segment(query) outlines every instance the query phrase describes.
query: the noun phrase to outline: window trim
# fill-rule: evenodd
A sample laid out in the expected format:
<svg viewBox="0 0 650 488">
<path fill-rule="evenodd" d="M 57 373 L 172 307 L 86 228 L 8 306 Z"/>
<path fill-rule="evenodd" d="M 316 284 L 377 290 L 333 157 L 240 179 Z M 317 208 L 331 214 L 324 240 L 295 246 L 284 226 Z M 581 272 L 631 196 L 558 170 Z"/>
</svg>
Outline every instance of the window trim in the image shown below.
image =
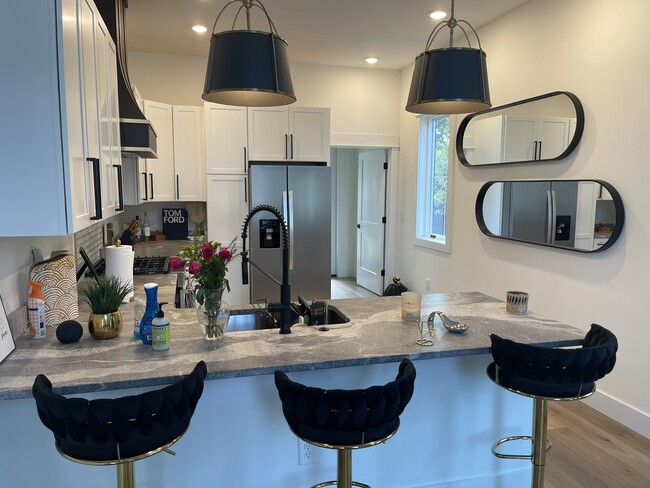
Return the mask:
<svg viewBox="0 0 650 488">
<path fill-rule="evenodd" d="M 423 158 L 429 158 L 432 142 L 428 136 L 430 122 L 436 116 L 419 116 L 420 121 L 418 151 L 418 159 L 416 177 L 416 191 L 415 228 L 414 245 L 441 252 L 451 254 L 452 244 L 453 193 L 454 184 L 454 172 L 456 159 L 453 141 L 455 140 L 456 128 L 456 116 L 449 115 L 449 143 L 447 177 L 447 194 L 445 224 L 445 238 L 433 238 L 425 236 L 422 230 L 430 209 L 429 193 L 426 188 L 426 183 L 430 178 L 430 164 L 423 164 Z"/>
</svg>

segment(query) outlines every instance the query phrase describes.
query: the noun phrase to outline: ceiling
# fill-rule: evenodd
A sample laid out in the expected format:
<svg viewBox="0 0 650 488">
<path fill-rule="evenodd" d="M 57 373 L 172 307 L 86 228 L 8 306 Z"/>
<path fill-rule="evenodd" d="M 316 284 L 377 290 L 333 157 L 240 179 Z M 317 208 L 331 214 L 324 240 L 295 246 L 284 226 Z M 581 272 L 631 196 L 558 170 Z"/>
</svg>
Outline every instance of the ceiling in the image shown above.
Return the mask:
<svg viewBox="0 0 650 488">
<path fill-rule="evenodd" d="M 289 54 L 291 63 L 301 63 L 355 67 L 368 67 L 364 60 L 370 55 L 380 59 L 373 69 L 401 69 L 410 64 L 424 48 L 427 39 L 437 22 L 426 15 L 433 10 L 450 11 L 451 0 L 261 0 L 280 34 L 289 43 Z M 201 56 L 207 56 L 211 31 L 218 13 L 226 4 L 226 0 L 129 0 L 127 13 L 127 50 Z M 531 0 L 458 0 L 455 6 L 457 19 L 464 19 L 477 29 Z M 215 31 L 230 30 L 238 5 L 234 3 L 225 11 Z M 252 9 L 252 29 L 268 30 L 268 25 L 260 9 Z M 447 44 L 449 32 L 446 28 L 436 39 L 437 48 Z M 199 35 L 190 29 L 195 24 L 205 25 L 209 31 Z M 244 28 L 243 13 L 235 28 Z M 466 45 L 465 41 L 457 35 L 456 45 Z"/>
</svg>

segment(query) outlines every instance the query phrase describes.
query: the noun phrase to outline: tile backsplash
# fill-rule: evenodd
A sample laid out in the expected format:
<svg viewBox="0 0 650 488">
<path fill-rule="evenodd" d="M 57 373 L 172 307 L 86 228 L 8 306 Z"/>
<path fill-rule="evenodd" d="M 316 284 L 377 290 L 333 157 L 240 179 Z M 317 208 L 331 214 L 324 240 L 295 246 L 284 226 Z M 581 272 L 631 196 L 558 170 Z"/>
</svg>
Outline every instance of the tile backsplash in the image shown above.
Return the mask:
<svg viewBox="0 0 650 488">
<path fill-rule="evenodd" d="M 104 226 L 107 224 L 104 222 L 100 222 L 90 226 L 74 234 L 76 265 L 78 271 L 83 266 L 84 262 L 79 253 L 79 248 L 82 246 L 92 263 L 96 263 L 102 256 L 102 250 L 105 245 Z"/>
</svg>

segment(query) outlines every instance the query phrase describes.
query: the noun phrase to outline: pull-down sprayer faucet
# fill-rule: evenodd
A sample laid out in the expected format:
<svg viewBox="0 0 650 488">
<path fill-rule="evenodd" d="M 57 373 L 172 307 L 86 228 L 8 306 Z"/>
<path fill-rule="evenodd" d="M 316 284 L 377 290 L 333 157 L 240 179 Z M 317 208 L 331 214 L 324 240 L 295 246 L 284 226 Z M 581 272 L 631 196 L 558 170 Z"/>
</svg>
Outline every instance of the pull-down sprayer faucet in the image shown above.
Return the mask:
<svg viewBox="0 0 650 488">
<path fill-rule="evenodd" d="M 253 208 L 246 217 L 243 223 L 241 236 L 242 238 L 242 284 L 248 284 L 248 262 L 270 279 L 280 286 L 280 296 L 282 307 L 281 313 L 280 334 L 287 334 L 291 333 L 290 323 L 291 311 L 291 294 L 289 282 L 289 239 L 285 221 L 281 213 L 274 206 L 263 204 Z M 248 254 L 246 250 L 247 231 L 250 221 L 254 215 L 262 211 L 266 211 L 271 213 L 280 220 L 282 240 L 282 282 L 279 281 L 261 268 L 248 258 Z"/>
</svg>

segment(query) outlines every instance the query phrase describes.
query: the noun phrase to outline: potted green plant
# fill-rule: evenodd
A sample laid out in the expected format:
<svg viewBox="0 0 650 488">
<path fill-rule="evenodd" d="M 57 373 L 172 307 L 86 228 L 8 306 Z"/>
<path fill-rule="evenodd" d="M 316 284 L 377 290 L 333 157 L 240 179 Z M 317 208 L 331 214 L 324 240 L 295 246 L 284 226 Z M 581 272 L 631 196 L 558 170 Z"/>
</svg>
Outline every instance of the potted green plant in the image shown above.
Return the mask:
<svg viewBox="0 0 650 488">
<path fill-rule="evenodd" d="M 91 336 L 96 339 L 109 339 L 119 336 L 122 329 L 123 323 L 121 314 L 118 309 L 124 299 L 133 289 L 132 285 L 122 282 L 119 277 L 114 276 L 106 277 L 104 276 L 95 281 L 91 281 L 79 290 L 79 294 L 84 301 L 90 306 L 91 310 L 88 321 L 88 327 Z"/>
</svg>

